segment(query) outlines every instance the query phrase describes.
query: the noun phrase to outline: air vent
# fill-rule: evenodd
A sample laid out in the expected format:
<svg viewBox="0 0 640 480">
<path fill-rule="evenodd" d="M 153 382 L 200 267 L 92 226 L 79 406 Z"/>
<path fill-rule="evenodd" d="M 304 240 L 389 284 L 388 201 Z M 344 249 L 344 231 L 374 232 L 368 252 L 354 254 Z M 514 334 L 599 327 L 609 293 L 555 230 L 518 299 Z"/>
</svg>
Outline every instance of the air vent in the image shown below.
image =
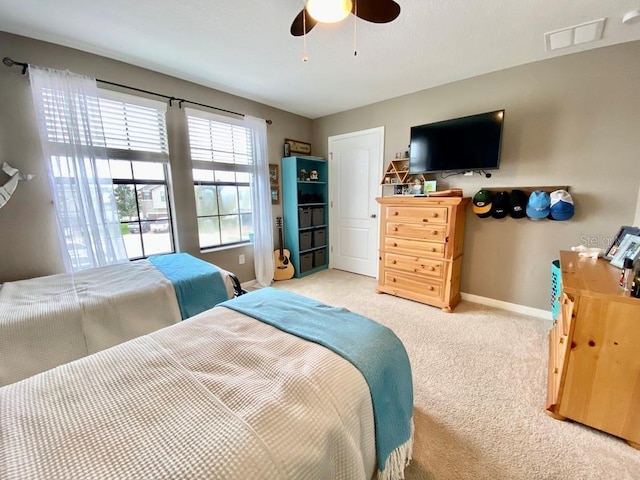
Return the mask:
<svg viewBox="0 0 640 480">
<path fill-rule="evenodd" d="M 550 51 L 590 42 L 600 40 L 604 29 L 605 17 L 597 20 L 550 32 L 545 33 L 545 38 L 546 50 Z"/>
</svg>

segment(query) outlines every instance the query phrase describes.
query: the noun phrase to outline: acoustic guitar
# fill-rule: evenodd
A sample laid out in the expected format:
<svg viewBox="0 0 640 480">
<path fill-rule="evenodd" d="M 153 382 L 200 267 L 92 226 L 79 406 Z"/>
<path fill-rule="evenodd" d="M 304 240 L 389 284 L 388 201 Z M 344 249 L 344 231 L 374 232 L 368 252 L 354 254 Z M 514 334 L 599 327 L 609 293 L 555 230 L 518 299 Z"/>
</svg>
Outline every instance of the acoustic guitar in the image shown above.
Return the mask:
<svg viewBox="0 0 640 480">
<path fill-rule="evenodd" d="M 274 262 L 275 266 L 274 275 L 274 280 L 278 281 L 291 279 L 294 275 L 294 268 L 289 258 L 291 253 L 287 249 L 283 248 L 282 225 L 282 218 L 277 216 L 276 225 L 278 229 L 279 237 L 279 249 L 274 251 Z"/>
</svg>

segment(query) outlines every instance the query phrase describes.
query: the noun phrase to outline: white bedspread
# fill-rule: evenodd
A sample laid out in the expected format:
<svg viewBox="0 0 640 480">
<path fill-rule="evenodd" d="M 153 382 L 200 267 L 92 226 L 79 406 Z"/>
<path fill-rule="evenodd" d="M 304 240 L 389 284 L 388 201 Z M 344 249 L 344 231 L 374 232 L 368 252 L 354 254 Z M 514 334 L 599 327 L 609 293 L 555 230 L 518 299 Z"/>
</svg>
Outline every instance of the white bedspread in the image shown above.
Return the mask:
<svg viewBox="0 0 640 480">
<path fill-rule="evenodd" d="M 348 361 L 319 345 L 311 343 L 223 307 L 216 307 L 181 323 L 0 389 L 0 416 L 2 423 L 0 442 L 0 478 L 7 479 L 222 479 L 227 480 L 272 479 L 371 479 L 375 471 L 374 425 L 370 396 L 364 377 Z"/>
<path fill-rule="evenodd" d="M 5 385 L 139 336 L 179 322 L 181 317 L 173 286 L 149 261 L 142 260 L 133 262 L 83 271 L 73 274 L 62 274 L 6 283 L 0 289 L 0 385 Z"/>
</svg>

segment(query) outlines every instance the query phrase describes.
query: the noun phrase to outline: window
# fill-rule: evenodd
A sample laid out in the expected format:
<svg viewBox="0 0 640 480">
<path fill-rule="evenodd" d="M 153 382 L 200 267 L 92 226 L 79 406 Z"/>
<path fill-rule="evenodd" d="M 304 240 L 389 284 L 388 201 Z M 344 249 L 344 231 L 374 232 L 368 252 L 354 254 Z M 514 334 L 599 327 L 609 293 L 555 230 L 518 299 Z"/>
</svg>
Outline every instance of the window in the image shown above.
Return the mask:
<svg viewBox="0 0 640 480">
<path fill-rule="evenodd" d="M 128 257 L 132 259 L 143 258 L 153 254 L 168 253 L 175 251 L 172 230 L 172 222 L 167 170 L 168 162 L 168 148 L 165 117 L 166 106 L 162 103 L 121 94 L 101 91 L 100 106 L 112 180 L 120 222 L 120 229 L 122 233 Z"/>
<path fill-rule="evenodd" d="M 253 229 L 250 186 L 252 163 L 252 142 L 250 132 L 240 121 L 191 109 L 186 109 L 192 162 L 200 249 L 206 249 L 248 242 Z"/>
</svg>

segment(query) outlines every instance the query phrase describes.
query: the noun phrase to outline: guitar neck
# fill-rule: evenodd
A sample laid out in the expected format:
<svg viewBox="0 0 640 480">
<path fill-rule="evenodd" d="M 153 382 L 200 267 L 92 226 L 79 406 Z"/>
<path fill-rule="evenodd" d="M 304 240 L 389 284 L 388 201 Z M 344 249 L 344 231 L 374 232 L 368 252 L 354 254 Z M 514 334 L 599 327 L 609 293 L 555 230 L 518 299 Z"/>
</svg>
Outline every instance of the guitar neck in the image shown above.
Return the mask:
<svg viewBox="0 0 640 480">
<path fill-rule="evenodd" d="M 284 254 L 283 237 L 282 230 L 282 226 L 279 226 L 279 246 L 280 256 L 282 257 Z"/>
</svg>

